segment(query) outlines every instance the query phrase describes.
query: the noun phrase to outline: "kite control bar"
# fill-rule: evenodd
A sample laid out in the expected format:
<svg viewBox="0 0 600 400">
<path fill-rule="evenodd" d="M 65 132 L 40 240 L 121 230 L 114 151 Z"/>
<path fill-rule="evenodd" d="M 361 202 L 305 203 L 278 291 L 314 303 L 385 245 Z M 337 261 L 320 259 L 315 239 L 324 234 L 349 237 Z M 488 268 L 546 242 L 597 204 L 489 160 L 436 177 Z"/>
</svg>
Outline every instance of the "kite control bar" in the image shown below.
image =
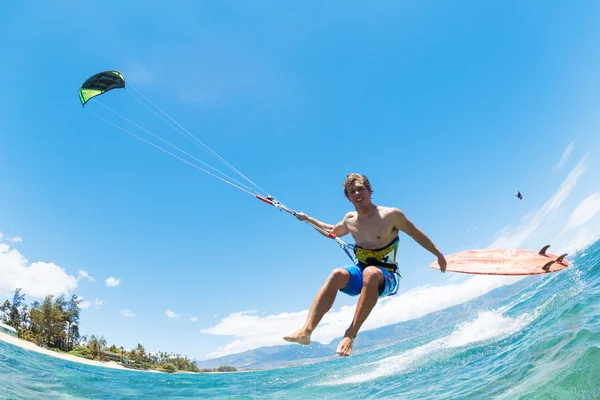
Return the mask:
<svg viewBox="0 0 600 400">
<path fill-rule="evenodd" d="M 264 197 L 259 195 L 255 195 L 256 198 L 279 209 L 288 213 L 291 215 L 296 216 L 297 212 L 290 209 L 271 196 Z M 310 225 L 322 234 L 334 240 L 339 244 L 345 249 L 349 245 L 339 238 L 334 234 L 325 230 L 318 226 L 309 222 L 308 219 L 304 221 Z"/>
</svg>

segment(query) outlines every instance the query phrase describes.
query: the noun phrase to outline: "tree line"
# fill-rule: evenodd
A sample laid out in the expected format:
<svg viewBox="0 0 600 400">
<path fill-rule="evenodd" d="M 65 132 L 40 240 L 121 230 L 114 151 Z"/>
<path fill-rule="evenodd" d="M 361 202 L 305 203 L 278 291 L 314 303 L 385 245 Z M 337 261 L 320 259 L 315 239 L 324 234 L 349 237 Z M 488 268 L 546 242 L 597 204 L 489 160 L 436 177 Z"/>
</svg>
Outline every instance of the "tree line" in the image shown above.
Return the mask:
<svg viewBox="0 0 600 400">
<path fill-rule="evenodd" d="M 128 360 L 124 365 L 134 368 L 146 370 L 150 369 L 168 372 L 184 371 L 193 372 L 229 372 L 236 371 L 235 367 L 225 366 L 213 369 L 199 369 L 194 361 L 178 354 L 168 353 L 161 351 L 155 354 L 147 353 L 144 347 L 139 343 L 135 349 L 125 350 L 122 346 L 118 347 L 114 345 L 107 347 L 107 341 L 103 336 L 91 335 L 81 335 L 79 330 L 80 310 L 79 304 L 82 300 L 73 294 L 69 299 L 63 295 L 57 296 L 46 296 L 42 302 L 35 301 L 28 306 L 25 302 L 25 296 L 20 288 L 16 288 L 12 302 L 6 300 L 0 306 L 0 315 L 2 322 L 16 329 L 18 337 L 47 348 L 92 360 L 104 361 L 110 357 L 117 357 L 121 360 Z"/>
</svg>

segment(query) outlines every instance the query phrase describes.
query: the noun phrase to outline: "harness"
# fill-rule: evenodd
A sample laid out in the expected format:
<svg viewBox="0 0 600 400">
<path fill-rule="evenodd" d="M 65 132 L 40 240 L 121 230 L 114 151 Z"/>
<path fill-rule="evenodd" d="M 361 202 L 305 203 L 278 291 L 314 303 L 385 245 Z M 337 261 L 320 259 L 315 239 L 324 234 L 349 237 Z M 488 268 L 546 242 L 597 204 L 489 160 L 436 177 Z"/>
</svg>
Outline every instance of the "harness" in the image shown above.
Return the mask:
<svg viewBox="0 0 600 400">
<path fill-rule="evenodd" d="M 399 237 L 396 237 L 393 241 L 383 248 L 371 250 L 363 248 L 354 244 L 354 252 L 359 266 L 364 268 L 368 266 L 378 266 L 386 269 L 393 273 L 397 273 L 398 267 L 396 260 L 397 251 L 399 242 Z"/>
</svg>

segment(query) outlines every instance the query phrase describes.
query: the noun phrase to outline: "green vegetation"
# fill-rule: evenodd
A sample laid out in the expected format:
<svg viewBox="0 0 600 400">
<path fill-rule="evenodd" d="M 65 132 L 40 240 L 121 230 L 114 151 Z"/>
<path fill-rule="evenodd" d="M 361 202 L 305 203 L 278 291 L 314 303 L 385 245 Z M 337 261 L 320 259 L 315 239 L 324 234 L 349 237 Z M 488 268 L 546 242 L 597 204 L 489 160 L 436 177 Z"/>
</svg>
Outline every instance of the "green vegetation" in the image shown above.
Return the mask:
<svg viewBox="0 0 600 400">
<path fill-rule="evenodd" d="M 195 363 L 186 357 L 178 354 L 159 352 L 157 354 L 147 353 L 142 345 L 138 344 L 136 348 L 128 351 L 123 348 L 112 345 L 108 348 L 106 339 L 102 336 L 93 335 L 89 337 L 79 334 L 80 300 L 75 294 L 68 300 L 63 296 L 47 296 L 42 303 L 35 301 L 29 307 L 25 303 L 25 296 L 20 289 L 16 289 L 14 294 L 12 303 L 7 300 L 0 305 L 0 320 L 6 324 L 15 328 L 20 338 L 52 350 L 91 360 L 106 361 L 111 360 L 119 362 L 130 368 L 145 370 L 151 369 L 170 373 L 179 371 L 196 372 L 230 372 L 237 371 L 235 367 L 225 366 L 214 369 L 199 369 Z"/>
<path fill-rule="evenodd" d="M 25 297 L 20 288 L 14 292 L 12 305 L 7 299 L 0 307 L 3 322 L 15 328 L 20 338 L 30 341 L 44 347 L 58 349 L 66 352 L 71 351 L 80 339 L 78 324 L 79 320 L 79 299 L 74 295 L 67 301 L 64 296 L 60 296 L 55 299 L 51 296 L 47 296 L 41 304 L 37 300 L 28 307 L 24 301 Z"/>
</svg>

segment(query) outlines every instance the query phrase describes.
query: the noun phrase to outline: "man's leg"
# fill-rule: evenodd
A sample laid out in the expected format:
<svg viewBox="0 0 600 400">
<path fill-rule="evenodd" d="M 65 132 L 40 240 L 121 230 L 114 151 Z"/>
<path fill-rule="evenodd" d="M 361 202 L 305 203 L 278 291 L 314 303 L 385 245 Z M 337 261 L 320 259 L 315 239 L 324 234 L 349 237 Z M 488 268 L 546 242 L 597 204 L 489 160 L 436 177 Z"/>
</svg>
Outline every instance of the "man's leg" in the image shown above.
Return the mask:
<svg viewBox="0 0 600 400">
<path fill-rule="evenodd" d="M 290 342 L 294 342 L 306 345 L 310 344 L 310 337 L 313 331 L 319 323 L 324 315 L 330 310 L 335 300 L 338 290 L 344 288 L 348 284 L 350 277 L 350 273 L 344 269 L 339 268 L 332 271 L 332 272 L 317 294 L 315 298 L 308 314 L 307 319 L 303 327 L 289 336 L 284 336 L 283 339 Z"/>
<path fill-rule="evenodd" d="M 345 333 L 344 337 L 338 346 L 337 353 L 341 356 L 349 356 L 352 350 L 353 342 L 360 328 L 369 315 L 378 300 L 380 286 L 384 285 L 384 276 L 382 271 L 378 267 L 370 266 L 363 271 L 363 286 L 360 294 L 352 323 Z"/>
</svg>

